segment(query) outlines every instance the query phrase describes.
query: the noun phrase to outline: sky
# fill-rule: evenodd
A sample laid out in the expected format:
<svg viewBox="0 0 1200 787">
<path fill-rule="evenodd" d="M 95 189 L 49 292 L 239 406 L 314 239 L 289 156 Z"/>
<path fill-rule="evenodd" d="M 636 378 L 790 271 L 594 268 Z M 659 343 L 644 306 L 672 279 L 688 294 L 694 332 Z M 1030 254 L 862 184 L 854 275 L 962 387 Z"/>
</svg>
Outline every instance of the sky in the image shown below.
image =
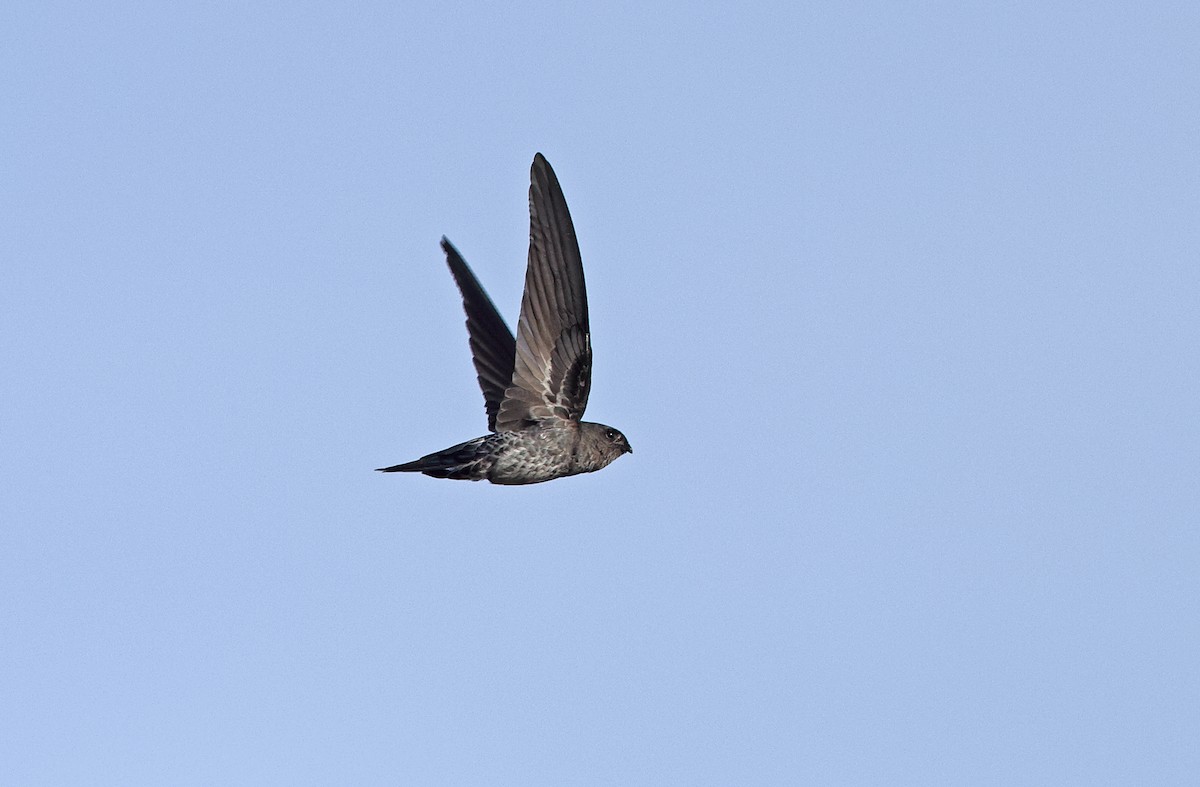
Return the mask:
<svg viewBox="0 0 1200 787">
<path fill-rule="evenodd" d="M 397 785 L 1192 784 L 1200 766 L 1200 47 L 1200 8 L 1192 3 L 561 4 L 557 3 L 17 3 L 0 12 L 0 782 L 32 785 Z M 595 372 L 587 417 L 621 428 L 636 450 L 602 471 L 524 488 L 373 472 L 486 433 L 458 295 L 437 243 L 449 236 L 515 329 L 526 262 L 528 165 L 538 150 L 554 165 L 574 218 L 587 276 Z"/>
</svg>

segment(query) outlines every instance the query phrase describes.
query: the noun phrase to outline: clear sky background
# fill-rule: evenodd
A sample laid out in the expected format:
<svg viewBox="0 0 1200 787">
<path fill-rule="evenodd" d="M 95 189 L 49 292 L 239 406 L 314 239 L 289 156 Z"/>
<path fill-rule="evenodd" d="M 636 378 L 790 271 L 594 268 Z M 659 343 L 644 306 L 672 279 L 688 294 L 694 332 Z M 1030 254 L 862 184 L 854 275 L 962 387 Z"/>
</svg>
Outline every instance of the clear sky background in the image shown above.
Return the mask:
<svg viewBox="0 0 1200 787">
<path fill-rule="evenodd" d="M 16 3 L 0 10 L 0 782 L 7 784 L 426 784 L 431 785 L 1194 784 L 1200 761 L 1200 16 L 1196 3 L 464 4 Z M 514 328 L 525 271 L 529 163 L 540 149 L 556 168 L 574 216 L 588 277 L 596 376 L 587 417 L 622 428 L 637 451 L 602 472 L 519 489 L 372 472 L 486 432 L 459 300 L 437 242 L 444 233 L 459 247 Z"/>
</svg>

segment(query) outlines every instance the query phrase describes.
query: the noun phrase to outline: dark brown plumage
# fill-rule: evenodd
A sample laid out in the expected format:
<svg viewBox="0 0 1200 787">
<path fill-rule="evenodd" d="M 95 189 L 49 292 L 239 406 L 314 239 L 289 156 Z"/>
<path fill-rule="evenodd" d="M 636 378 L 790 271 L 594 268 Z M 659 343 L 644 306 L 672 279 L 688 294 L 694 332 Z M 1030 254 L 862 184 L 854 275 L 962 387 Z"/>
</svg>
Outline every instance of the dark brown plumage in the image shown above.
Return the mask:
<svg viewBox="0 0 1200 787">
<path fill-rule="evenodd" d="M 624 435 L 612 427 L 581 421 L 587 403 L 591 379 L 591 351 L 586 292 L 581 257 L 571 218 L 556 175 L 540 152 L 531 164 L 530 209 L 530 249 L 518 331 L 515 338 L 467 264 L 447 239 L 441 240 L 448 264 L 462 295 L 473 359 L 492 433 L 410 462 L 380 469 L 385 472 L 421 472 L 435 477 L 489 481 L 500 484 L 528 484 L 601 469 L 631 449 Z"/>
</svg>

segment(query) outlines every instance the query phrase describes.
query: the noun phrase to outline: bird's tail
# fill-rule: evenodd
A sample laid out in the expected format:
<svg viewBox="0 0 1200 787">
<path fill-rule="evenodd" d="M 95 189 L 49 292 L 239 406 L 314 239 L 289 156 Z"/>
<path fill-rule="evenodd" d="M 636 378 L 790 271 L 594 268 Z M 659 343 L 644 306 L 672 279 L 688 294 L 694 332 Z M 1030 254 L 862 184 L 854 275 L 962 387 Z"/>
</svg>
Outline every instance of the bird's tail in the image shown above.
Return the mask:
<svg viewBox="0 0 1200 787">
<path fill-rule="evenodd" d="M 463 480 L 484 480 L 496 459 L 483 449 L 486 438 L 478 438 L 441 451 L 430 454 L 414 461 L 378 469 L 381 472 L 420 472 L 433 477 Z"/>
</svg>

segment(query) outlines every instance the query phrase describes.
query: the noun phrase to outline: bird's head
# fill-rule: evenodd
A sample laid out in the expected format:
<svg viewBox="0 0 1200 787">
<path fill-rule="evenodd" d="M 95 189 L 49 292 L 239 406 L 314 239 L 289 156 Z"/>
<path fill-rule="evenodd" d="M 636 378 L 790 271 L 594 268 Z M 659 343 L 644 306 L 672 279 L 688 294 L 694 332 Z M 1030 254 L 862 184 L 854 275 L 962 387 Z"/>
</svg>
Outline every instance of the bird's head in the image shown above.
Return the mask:
<svg viewBox="0 0 1200 787">
<path fill-rule="evenodd" d="M 624 434 L 612 427 L 604 427 L 604 436 L 615 448 L 619 449 L 620 453 L 633 453 L 632 448 Z"/>
<path fill-rule="evenodd" d="M 590 446 L 599 456 L 603 458 L 604 464 L 610 463 L 624 453 L 632 453 L 632 448 L 627 439 L 618 429 L 602 424 L 585 422 L 580 425 L 584 428 Z"/>
</svg>

